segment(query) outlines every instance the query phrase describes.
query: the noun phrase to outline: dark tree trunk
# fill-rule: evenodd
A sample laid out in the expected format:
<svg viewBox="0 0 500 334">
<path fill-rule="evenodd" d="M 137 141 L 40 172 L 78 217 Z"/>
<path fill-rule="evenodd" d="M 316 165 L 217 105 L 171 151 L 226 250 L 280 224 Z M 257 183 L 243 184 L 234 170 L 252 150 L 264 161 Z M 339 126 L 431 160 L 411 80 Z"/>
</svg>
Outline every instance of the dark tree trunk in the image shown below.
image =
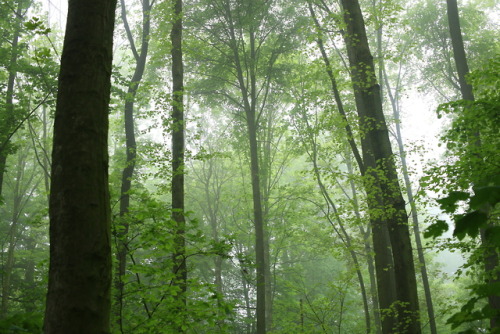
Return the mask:
<svg viewBox="0 0 500 334">
<path fill-rule="evenodd" d="M 469 71 L 461 30 L 457 2 L 456 0 L 447 0 L 447 13 L 455 63 L 456 65 L 462 99 L 470 101 L 474 101 L 474 96 L 472 86 L 466 82 L 466 77 Z M 486 231 L 489 228 L 494 227 L 494 223 L 488 223 L 486 229 L 481 229 L 481 243 L 484 249 L 484 267 L 489 284 L 498 284 L 500 281 L 500 276 L 498 272 L 499 264 L 499 256 L 494 239 L 493 241 Z M 488 303 L 491 309 L 494 310 L 494 314 L 490 318 L 490 325 L 492 330 L 498 330 L 500 327 L 500 296 L 492 294 L 488 296 Z M 476 151 L 480 151 L 481 144 L 480 133 L 476 133 L 475 138 L 471 138 L 471 143 Z M 475 183 L 478 180 L 470 180 Z"/>
<path fill-rule="evenodd" d="M 44 328 L 46 334 L 80 333 L 85 334 L 109 333 L 111 272 L 110 225 L 110 212 L 108 182 L 108 108 L 110 96 L 110 81 L 112 57 L 112 47 L 116 0 L 70 0 L 69 5 L 66 32 L 61 62 L 57 103 L 55 115 L 50 202 L 49 206 L 50 222 L 50 258 L 49 279 Z"/>
<path fill-rule="evenodd" d="M 369 49 L 363 17 L 358 1 L 352 0 L 341 0 L 346 28 L 344 37 L 346 42 L 356 103 L 362 135 L 363 160 L 365 168 L 365 178 L 370 214 L 373 223 L 372 230 L 376 264 L 379 260 L 377 250 L 388 245 L 379 245 L 381 237 L 387 228 L 391 244 L 394 267 L 396 294 L 397 328 L 388 328 L 388 324 L 383 321 L 383 333 L 389 333 L 395 330 L 406 333 L 420 333 L 419 310 L 417 288 L 411 242 L 405 205 L 401 192 L 394 162 L 393 155 L 380 97 L 380 88 L 375 77 L 373 58 Z M 383 286 L 388 283 L 378 280 L 379 300 L 382 306 L 384 292 Z M 377 266 L 377 271 L 383 269 Z"/>
<path fill-rule="evenodd" d="M 380 309 L 389 309 L 396 300 L 393 262 L 390 242 L 387 231 L 387 226 L 371 215 L 370 221 L 373 238 L 373 246 L 375 254 L 376 277 L 378 290 L 378 304 L 374 305 L 375 309 L 375 316 L 377 327 L 380 322 Z M 339 112 L 345 123 L 345 127 L 347 140 L 359 169 L 362 176 L 366 173 L 364 157 L 361 157 L 358 147 L 354 139 L 353 133 L 348 121 L 340 95 L 335 77 L 328 56 L 324 47 L 323 39 L 321 33 L 321 28 L 312 5 L 312 1 L 308 1 L 308 7 L 312 18 L 318 31 L 317 40 L 318 47 L 320 50 L 327 74 L 330 80 L 331 90 Z M 393 316 L 385 316 L 383 319 L 383 328 L 393 328 L 395 324 Z M 371 261 L 369 261 L 369 266 L 371 265 Z M 367 193 L 371 190 L 367 189 Z"/>
<path fill-rule="evenodd" d="M 174 240 L 173 268 L 175 276 L 174 282 L 180 289 L 177 301 L 181 319 L 185 317 L 186 308 L 187 270 L 185 252 L 185 231 L 186 227 L 184 211 L 185 207 L 184 202 L 184 146 L 185 144 L 184 133 L 185 126 L 184 121 L 184 105 L 183 101 L 184 87 L 183 83 L 184 79 L 183 66 L 182 41 L 182 27 L 183 23 L 182 18 L 182 0 L 172 0 L 174 10 L 171 34 L 170 34 L 172 45 L 171 51 L 172 61 L 172 82 L 173 86 L 172 99 L 172 219 L 175 223 L 174 232 L 175 236 Z M 180 320 L 178 332 L 185 332 L 179 327 L 184 323 Z"/>
<path fill-rule="evenodd" d="M 461 94 L 463 99 L 466 100 L 474 101 L 472 86 L 466 82 L 466 76 L 469 72 L 462 36 L 457 3 L 457 0 L 447 0 L 447 13 L 449 26 L 454 58 L 458 75 Z"/>
<path fill-rule="evenodd" d="M 119 214 L 121 218 L 118 229 L 117 256 L 118 263 L 115 281 L 116 295 L 116 320 L 120 329 L 122 330 L 122 325 L 123 295 L 124 285 L 123 278 L 125 274 L 127 259 L 127 237 L 129 229 L 129 222 L 125 216 L 129 212 L 130 200 L 130 192 L 135 169 L 136 149 L 136 144 L 134 118 L 134 110 L 137 92 L 144 73 L 149 46 L 150 18 L 150 13 L 151 7 L 148 0 L 142 0 L 142 11 L 143 17 L 141 43 L 140 53 L 137 52 L 132 34 L 129 27 L 126 14 L 125 1 L 121 0 L 121 14 L 134 57 L 136 61 L 136 66 L 128 87 L 125 103 L 124 112 L 126 147 L 126 165 L 122 173 L 120 199 L 120 209 Z"/>
</svg>

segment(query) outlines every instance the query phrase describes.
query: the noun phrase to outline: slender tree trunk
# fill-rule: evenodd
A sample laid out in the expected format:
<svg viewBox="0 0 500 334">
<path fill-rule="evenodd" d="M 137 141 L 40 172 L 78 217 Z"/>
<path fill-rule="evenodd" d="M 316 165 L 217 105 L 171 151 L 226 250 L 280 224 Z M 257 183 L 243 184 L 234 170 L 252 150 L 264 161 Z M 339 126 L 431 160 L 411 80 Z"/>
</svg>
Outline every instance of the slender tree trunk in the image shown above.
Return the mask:
<svg viewBox="0 0 500 334">
<path fill-rule="evenodd" d="M 249 30 L 249 44 L 250 56 L 249 81 L 245 80 L 243 65 L 241 63 L 235 29 L 232 18 L 230 4 L 225 2 L 226 16 L 229 23 L 229 30 L 231 47 L 233 54 L 235 66 L 237 73 L 238 84 L 242 95 L 249 141 L 250 157 L 250 167 L 252 190 L 254 219 L 255 239 L 256 265 L 256 276 L 257 304 L 256 306 L 257 334 L 262 334 L 266 333 L 268 328 L 266 316 L 266 287 L 269 283 L 266 279 L 265 225 L 262 206 L 259 161 L 259 152 L 257 138 L 257 125 L 256 112 L 257 98 L 255 64 L 256 58 L 255 31 L 252 25 Z"/>
<path fill-rule="evenodd" d="M 257 281 L 257 334 L 261 334 L 266 333 L 266 287 L 268 283 L 266 280 L 265 269 L 266 263 L 265 259 L 264 240 L 265 237 L 261 198 L 259 169 L 258 156 L 258 148 L 256 132 L 257 133 L 255 116 L 255 112 L 247 112 L 246 116 L 247 120 L 247 127 L 250 147 L 251 169 L 252 186 L 254 213 L 254 225 L 256 238 L 255 241 L 256 259 Z"/>
<path fill-rule="evenodd" d="M 420 333 L 419 310 L 417 288 L 411 242 L 405 205 L 399 185 L 386 123 L 380 98 L 380 88 L 375 77 L 373 58 L 369 49 L 363 17 L 358 1 L 354 0 L 341 0 L 346 27 L 345 38 L 351 70 L 351 74 L 360 123 L 360 127 L 363 134 L 361 141 L 363 150 L 363 157 L 366 173 L 368 204 L 372 220 L 377 222 L 372 228 L 376 264 L 377 258 L 378 233 L 384 233 L 384 227 L 387 227 L 391 244 L 396 284 L 397 305 L 394 305 L 398 322 L 396 329 L 383 326 L 384 334 L 395 330 L 407 333 Z M 379 298 L 381 303 L 384 292 L 380 285 L 385 283 L 379 281 Z M 377 272 L 382 268 L 377 267 Z"/>
<path fill-rule="evenodd" d="M 8 236 L 8 242 L 6 262 L 2 269 L 2 298 L 0 318 L 4 318 L 8 315 L 10 295 L 11 295 L 11 286 L 12 272 L 14 267 L 15 253 L 15 249 L 18 239 L 19 219 L 22 194 L 20 194 L 20 183 L 22 179 L 23 170 L 25 166 L 21 163 L 20 158 L 16 175 L 15 185 L 13 191 L 14 196 L 13 203 L 10 230 Z"/>
<path fill-rule="evenodd" d="M 472 86 L 465 81 L 469 71 L 461 30 L 458 8 L 456 0 L 447 0 L 447 13 L 451 39 L 452 43 L 454 58 L 458 74 L 461 93 L 463 100 L 474 101 L 474 96 Z M 499 263 L 499 255 L 494 240 L 490 240 L 490 238 L 486 232 L 487 229 L 495 226 L 494 223 L 489 222 L 486 228 L 481 229 L 481 244 L 485 250 L 484 259 L 484 267 L 489 284 L 500 284 Z M 500 296 L 491 293 L 488 297 L 488 303 L 490 307 L 494 312 L 490 319 L 490 325 L 492 330 L 498 330 L 500 327 Z M 479 132 L 471 139 L 471 143 L 480 153 L 481 141 Z M 477 180 L 471 180 L 473 183 Z"/>
<path fill-rule="evenodd" d="M 6 168 L 7 158 L 11 149 L 10 141 L 9 137 L 10 133 L 14 127 L 15 116 L 14 115 L 14 103 L 13 105 L 14 88 L 17 72 L 16 68 L 19 54 L 18 49 L 19 40 L 21 32 L 21 27 L 23 16 L 23 12 L 25 0 L 20 0 L 15 13 L 14 24 L 14 30 L 12 40 L 11 53 L 8 68 L 8 74 L 4 116 L 2 124 L 0 124 L 0 143 L 1 147 L 0 152 L 0 203 L 2 202 L 3 180 Z"/>
<path fill-rule="evenodd" d="M 393 94 L 389 82 L 388 77 L 385 71 L 385 65 L 383 60 L 380 61 L 380 66 L 393 111 L 394 121 L 395 119 L 396 136 L 402 167 L 402 172 L 405 184 L 405 189 L 410 207 L 413 226 L 413 230 L 416 244 L 420 270 L 425 297 L 430 329 L 431 334 L 437 334 L 436 323 L 431 291 L 429 281 L 426 264 L 421 237 L 417 207 L 414 198 L 408 171 L 406 159 L 406 153 L 404 147 L 403 139 L 401 131 L 400 118 L 397 87 L 395 95 Z"/>
<path fill-rule="evenodd" d="M 175 224 L 174 232 L 175 236 L 174 241 L 174 252 L 173 256 L 174 284 L 180 288 L 177 301 L 177 308 L 179 312 L 178 332 L 183 333 L 184 320 L 186 316 L 187 298 L 186 300 L 187 280 L 187 273 L 185 243 L 185 236 L 186 224 L 185 220 L 184 187 L 184 154 L 185 146 L 184 131 L 185 127 L 184 120 L 184 77 L 183 62 L 182 43 L 183 17 L 182 0 L 172 0 L 173 10 L 173 17 L 172 28 L 170 36 L 172 45 L 171 49 L 172 63 L 172 82 L 173 86 L 172 97 L 172 219 Z"/>
<path fill-rule="evenodd" d="M 36 297 L 31 294 L 31 291 L 37 287 L 37 282 L 35 282 L 35 266 L 36 266 L 34 257 L 30 256 L 27 259 L 25 270 L 24 281 L 28 288 L 26 292 L 24 298 L 26 301 L 24 308 L 26 313 L 34 312 L 37 310 L 39 301 Z M 30 236 L 26 241 L 26 248 L 31 254 L 36 248 L 37 243 L 35 239 Z"/>
<path fill-rule="evenodd" d="M 128 251 L 127 246 L 128 242 L 127 238 L 129 230 L 129 222 L 126 216 L 129 211 L 130 201 L 130 193 L 135 167 L 135 162 L 137 154 L 137 148 L 135 135 L 134 114 L 134 110 L 136 99 L 136 95 L 144 73 L 149 46 L 150 18 L 150 13 L 151 7 L 148 0 L 142 0 L 142 11 L 143 17 L 141 43 L 140 53 L 137 52 L 132 34 L 128 23 L 125 4 L 125 0 L 121 0 L 121 16 L 124 23 L 131 48 L 136 62 L 136 66 L 132 77 L 129 84 L 125 101 L 124 113 L 126 146 L 126 165 L 122 173 L 120 197 L 120 208 L 119 215 L 121 219 L 118 226 L 117 257 L 118 262 L 115 279 L 116 297 L 115 295 L 116 305 L 115 315 L 118 326 L 123 333 L 123 318 L 122 318 L 124 291 L 124 284 L 123 279 L 125 275 Z"/>
<path fill-rule="evenodd" d="M 111 276 L 110 213 L 108 182 L 108 108 L 110 96 L 110 82 L 112 58 L 112 47 L 116 0 L 73 0 L 69 2 L 67 24 L 60 69 L 57 102 L 55 116 L 52 164 L 51 191 L 49 208 L 50 222 L 50 256 L 49 283 L 46 306 L 44 328 L 45 334 L 104 334 L 109 332 Z"/>
<path fill-rule="evenodd" d="M 307 125 L 307 131 L 312 151 L 308 151 L 309 159 L 312 161 L 314 174 L 322 195 L 328 207 L 332 209 L 335 217 L 335 222 L 331 219 L 329 214 L 326 214 L 327 218 L 335 231 L 342 240 L 353 262 L 357 276 L 361 294 L 365 318 L 366 332 L 371 334 L 371 323 L 367 295 L 363 276 L 356 252 L 354 251 L 354 247 L 352 243 L 351 238 L 344 226 L 344 224 L 340 217 L 336 206 L 325 186 L 322 180 L 317 160 L 317 146 L 312 134 L 313 130 L 309 125 L 305 114 L 303 117 Z"/>
<path fill-rule="evenodd" d="M 365 251 L 368 271 L 370 282 L 370 291 L 373 307 L 373 314 L 375 325 L 375 331 L 377 334 L 381 334 L 381 317 L 377 292 L 376 274 L 375 272 L 374 259 L 372 253 L 372 248 L 370 240 L 370 229 L 366 230 L 360 225 L 360 233 L 363 237 L 363 243 Z M 361 217 L 359 209 L 359 205 L 357 192 L 354 180 L 350 179 L 349 183 L 351 188 L 352 198 L 356 218 L 361 222 Z M 349 175 L 354 175 L 350 153 L 347 150 L 346 155 L 346 165 Z"/>
</svg>

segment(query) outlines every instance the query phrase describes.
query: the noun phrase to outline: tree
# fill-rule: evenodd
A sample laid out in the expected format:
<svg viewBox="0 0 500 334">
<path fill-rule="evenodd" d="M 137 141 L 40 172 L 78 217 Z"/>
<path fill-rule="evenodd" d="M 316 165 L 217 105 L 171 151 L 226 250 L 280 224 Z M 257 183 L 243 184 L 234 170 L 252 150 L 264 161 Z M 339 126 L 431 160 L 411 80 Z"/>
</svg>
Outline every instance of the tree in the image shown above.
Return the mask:
<svg viewBox="0 0 500 334">
<path fill-rule="evenodd" d="M 361 132 L 361 142 L 365 172 L 367 197 L 372 223 L 372 230 L 376 265 L 379 247 L 377 247 L 377 235 L 387 228 L 389 236 L 395 275 L 396 303 L 392 306 L 396 313 L 396 328 L 389 328 L 383 323 L 383 331 L 387 333 L 396 330 L 412 333 L 420 333 L 418 296 L 411 242 L 405 205 L 400 188 L 396 170 L 389 136 L 380 98 L 380 87 L 375 76 L 373 59 L 368 43 L 363 16 L 358 1 L 341 0 L 341 4 L 343 12 L 345 28 L 344 36 L 351 70 L 351 76 Z M 390 287 L 384 287 L 388 283 L 378 279 L 379 299 L 381 299 Z M 377 272 L 385 269 L 377 265 Z"/>
<path fill-rule="evenodd" d="M 133 35 L 128 23 L 125 1 L 121 0 L 121 16 L 136 64 L 133 75 L 128 84 L 127 92 L 125 96 L 124 116 L 125 130 L 126 156 L 126 165 L 122 172 L 120 196 L 120 210 L 119 215 L 122 219 L 118 231 L 117 253 L 118 265 L 115 281 L 116 291 L 117 315 L 117 320 L 119 327 L 123 330 L 122 318 L 121 313 L 123 306 L 124 279 L 127 260 L 127 240 L 129 228 L 129 224 L 126 216 L 129 211 L 130 203 L 130 195 L 136 162 L 137 150 L 135 128 L 134 110 L 136 102 L 136 96 L 144 74 L 149 47 L 151 12 L 154 2 L 147 0 L 142 1 L 142 30 L 140 38 L 140 47 L 138 52 Z"/>
<path fill-rule="evenodd" d="M 25 18 L 27 11 L 31 4 L 30 1 L 22 0 L 17 1 L 17 8 L 12 8 L 14 16 L 13 19 L 13 27 L 10 54 L 7 64 L 8 75 L 5 96 L 5 103 L 0 114 L 0 201 L 2 201 L 2 188 L 7 159 L 10 150 L 12 152 L 12 146 L 10 142 L 10 138 L 15 130 L 16 128 L 17 118 L 14 113 L 14 98 L 16 77 L 18 73 L 18 62 L 20 54 L 19 45 L 22 29 L 22 24 Z"/>
<path fill-rule="evenodd" d="M 210 88 L 203 87 L 200 92 L 224 98 L 228 101 L 231 108 L 235 108 L 238 121 L 243 121 L 248 142 L 253 208 L 253 220 L 255 232 L 256 279 L 257 297 L 256 309 L 257 333 L 264 333 L 271 328 L 271 300 L 269 292 L 270 277 L 268 239 L 263 200 L 263 179 L 261 146 L 259 142 L 259 133 L 264 128 L 263 115 L 268 105 L 268 100 L 273 91 L 278 71 L 276 67 L 277 59 L 286 52 L 289 45 L 289 34 L 294 28 L 294 21 L 287 18 L 291 7 L 280 6 L 274 1 L 234 1 L 223 0 L 219 1 L 201 2 L 201 6 L 204 10 L 203 19 L 207 21 L 197 38 L 205 40 L 214 47 L 206 54 L 198 54 L 205 64 L 210 64 L 210 72 L 206 73 L 209 78 Z"/>
<path fill-rule="evenodd" d="M 59 88 L 55 115 L 50 202 L 49 206 L 50 224 L 50 259 L 49 280 L 44 327 L 45 333 L 109 333 L 111 273 L 110 222 L 110 213 L 108 183 L 108 153 L 107 148 L 108 126 L 108 107 L 110 96 L 110 83 L 112 56 L 112 47 L 116 0 L 74 0 L 69 3 L 67 23 L 59 77 Z"/>
<path fill-rule="evenodd" d="M 172 190 L 171 194 L 172 198 L 172 219 L 174 223 L 174 240 L 173 271 L 175 275 L 174 284 L 179 287 L 179 290 L 177 303 L 179 303 L 177 310 L 180 313 L 179 332 L 185 332 L 183 321 L 186 310 L 187 273 L 186 256 L 186 246 L 185 235 L 186 231 L 185 210 L 184 180 L 185 166 L 184 156 L 185 146 L 184 131 L 185 127 L 184 110 L 184 78 L 183 57 L 182 46 L 183 18 L 182 0 L 172 0 L 173 10 L 173 16 L 172 27 L 170 36 L 172 45 L 171 50 L 172 62 L 171 66 L 172 78 L 172 123 L 171 127 L 172 135 L 172 178 L 171 182 Z"/>
</svg>

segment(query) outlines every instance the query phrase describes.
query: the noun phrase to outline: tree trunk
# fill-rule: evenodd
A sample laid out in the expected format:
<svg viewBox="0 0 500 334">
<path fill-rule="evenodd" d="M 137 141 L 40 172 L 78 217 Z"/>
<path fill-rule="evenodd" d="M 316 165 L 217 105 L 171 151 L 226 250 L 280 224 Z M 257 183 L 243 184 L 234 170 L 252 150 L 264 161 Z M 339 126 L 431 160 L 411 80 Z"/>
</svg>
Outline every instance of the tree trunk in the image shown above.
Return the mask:
<svg viewBox="0 0 500 334">
<path fill-rule="evenodd" d="M 110 212 L 108 181 L 108 108 L 110 96 L 110 83 L 112 56 L 112 47 L 116 0 L 73 0 L 69 2 L 67 24 L 59 77 L 59 86 L 55 116 L 52 162 L 51 192 L 49 208 L 50 222 L 50 258 L 49 279 L 44 328 L 45 334 L 94 334 L 109 333 L 111 273 Z"/>
<path fill-rule="evenodd" d="M 474 101 L 474 96 L 472 86 L 466 82 L 466 77 L 469 71 L 462 36 L 458 10 L 457 0 L 447 0 L 447 13 L 453 50 L 454 58 L 458 74 L 461 93 L 463 100 Z M 484 267 L 489 284 L 496 284 L 500 283 L 500 275 L 498 274 L 499 262 L 499 255 L 494 241 L 487 236 L 486 229 L 494 227 L 494 223 L 489 222 L 486 228 L 481 229 L 481 242 L 482 246 L 485 250 L 484 259 Z M 491 330 L 500 329 L 500 296 L 492 294 L 488 296 L 488 303 L 490 307 L 494 312 L 490 319 Z M 481 143 L 480 134 L 478 132 L 472 140 L 472 145 L 480 152 Z M 478 180 L 470 180 L 474 182 Z"/>
<path fill-rule="evenodd" d="M 375 257 L 376 275 L 378 291 L 378 305 L 375 303 L 375 317 L 377 325 L 380 323 L 380 309 L 385 310 L 390 309 L 391 305 L 396 301 L 395 286 L 394 281 L 395 279 L 391 249 L 386 226 L 372 216 L 370 221 L 373 238 L 373 246 L 375 253 Z M 337 86 L 336 80 L 327 54 L 324 45 L 320 25 L 313 8 L 311 1 L 308 1 L 308 7 L 312 18 L 318 31 L 317 38 L 317 43 L 320 50 L 331 85 L 331 90 L 339 112 L 345 123 L 345 127 L 347 140 L 362 176 L 364 176 L 366 171 L 366 163 L 361 156 L 353 135 Z M 393 316 L 385 316 L 382 320 L 384 328 L 393 328 L 395 324 Z"/>
<path fill-rule="evenodd" d="M 396 328 L 388 328 L 388 324 L 383 322 L 383 333 L 389 333 L 395 330 L 407 333 L 420 333 L 419 310 L 417 288 L 411 242 L 405 205 L 399 185 L 386 123 L 382 108 L 380 96 L 380 88 L 375 77 L 373 58 L 369 49 L 363 17 L 358 1 L 352 0 L 342 0 L 341 4 L 343 9 L 346 31 L 344 36 L 347 48 L 356 103 L 362 135 L 363 160 L 366 172 L 365 176 L 369 210 L 371 219 L 375 223 L 372 227 L 372 231 L 376 264 L 378 255 L 377 249 L 388 245 L 379 245 L 379 237 L 385 233 L 387 227 L 391 244 L 394 267 L 397 304 L 393 306 L 396 312 L 397 321 Z M 379 281 L 379 298 L 382 305 L 384 292 L 381 285 L 388 283 Z M 377 271 L 383 269 L 377 266 Z"/>
<path fill-rule="evenodd" d="M 20 183 L 22 179 L 24 168 L 20 158 L 19 160 L 17 173 L 15 180 L 15 185 L 13 191 L 14 196 L 13 201 L 10 231 L 8 235 L 8 242 L 6 262 L 3 266 L 2 271 L 2 298 L 0 318 L 4 318 L 8 315 L 10 294 L 11 294 L 11 285 L 12 273 L 14 266 L 15 256 L 15 250 L 18 239 L 19 219 L 21 203 L 23 194 L 20 194 Z"/>
<path fill-rule="evenodd" d="M 132 77 L 129 84 L 125 101 L 124 113 L 126 146 L 126 165 L 122 173 L 120 197 L 120 208 L 119 215 L 121 219 L 118 227 L 117 258 L 118 262 L 115 279 L 116 297 L 116 320 L 119 328 L 123 333 L 123 319 L 122 319 L 124 284 L 123 279 L 125 275 L 128 251 L 127 246 L 128 242 L 127 237 L 129 229 L 129 221 L 125 216 L 129 212 L 130 200 L 130 191 L 135 168 L 136 150 L 136 144 L 134 118 L 134 108 L 138 89 L 144 73 L 149 45 L 150 19 L 150 13 L 151 7 L 148 0 L 142 0 L 142 10 L 143 18 L 140 54 L 136 51 L 134 40 L 129 27 L 126 14 L 125 1 L 121 0 L 121 14 L 134 57 L 136 61 L 136 66 Z"/>
<path fill-rule="evenodd" d="M 416 244 L 420 270 L 424 292 L 431 334 L 437 334 L 437 330 L 434 309 L 428 275 L 421 237 L 417 207 L 414 198 L 411 183 L 409 177 L 406 159 L 406 153 L 404 147 L 403 139 L 401 131 L 398 95 L 399 95 L 396 87 L 396 93 L 393 95 L 391 89 L 383 60 L 381 60 L 380 68 L 382 69 L 382 74 L 385 81 L 386 87 L 392 107 L 396 130 L 396 138 L 398 145 L 402 168 L 402 172 L 405 184 L 405 189 L 410 207 L 413 226 L 413 230 Z"/>
<path fill-rule="evenodd" d="M 6 168 L 7 158 L 11 149 L 10 140 L 11 131 L 14 127 L 15 120 L 13 99 L 14 95 L 14 87 L 17 74 L 17 70 L 16 68 L 19 54 L 18 49 L 19 40 L 21 32 L 21 26 L 24 15 L 23 16 L 23 11 L 25 0 L 20 0 L 15 13 L 14 24 L 14 30 L 12 40 L 11 53 L 8 68 L 8 74 L 6 94 L 5 105 L 5 116 L 3 118 L 2 124 L 0 124 L 0 174 L 0 203 L 2 203 L 3 180 Z"/>
<path fill-rule="evenodd" d="M 184 133 L 185 126 L 184 121 L 184 105 L 183 101 L 184 89 L 183 55 L 182 50 L 182 27 L 183 23 L 182 0 L 172 0 L 173 10 L 174 8 L 173 17 L 172 28 L 170 36 L 172 45 L 171 49 L 172 63 L 172 82 L 173 86 L 172 97 L 172 211 L 172 219 L 175 224 L 174 231 L 175 236 L 174 241 L 173 268 L 174 274 L 174 284 L 179 287 L 180 291 L 178 295 L 177 303 L 176 307 L 179 313 L 179 321 L 176 325 L 179 333 L 183 333 L 184 319 L 186 315 L 186 308 L 187 272 L 185 248 L 185 233 L 186 225 L 185 220 L 184 189 L 184 146 L 185 144 Z"/>
<path fill-rule="evenodd" d="M 256 110 L 257 100 L 255 60 L 256 62 L 256 42 L 254 26 L 249 26 L 249 48 L 250 54 L 249 58 L 251 66 L 247 69 L 249 77 L 245 80 L 243 64 L 241 64 L 234 24 L 232 18 L 230 4 L 226 2 L 226 16 L 229 23 L 230 45 L 233 54 L 235 67 L 237 72 L 238 85 L 240 90 L 244 108 L 249 142 L 250 158 L 250 167 L 252 190 L 254 220 L 255 238 L 256 266 L 256 286 L 257 294 L 256 317 L 257 323 L 256 334 L 263 334 L 267 332 L 268 328 L 266 316 L 266 287 L 269 283 L 266 278 L 265 231 L 261 194 L 261 188 L 259 162 L 259 152 L 257 138 L 257 127 Z"/>
<path fill-rule="evenodd" d="M 456 0 L 447 0 L 447 13 L 449 26 L 454 58 L 458 75 L 461 94 L 463 99 L 466 100 L 474 101 L 472 86 L 466 82 L 466 76 L 469 72 L 461 31 L 457 2 Z"/>
<path fill-rule="evenodd" d="M 363 244 L 365 251 L 368 271 L 370 282 L 370 291 L 373 307 L 373 314 L 375 326 L 375 331 L 377 334 L 381 334 L 381 316 L 379 306 L 379 301 L 377 293 L 377 285 L 375 268 L 371 242 L 370 241 L 370 229 L 365 230 L 361 225 L 360 228 L 360 233 L 363 237 Z M 351 189 L 354 211 L 357 219 L 361 222 L 361 216 L 359 210 L 358 197 L 356 187 L 352 177 L 349 181 Z M 349 175 L 354 175 L 351 158 L 348 150 L 346 153 L 346 165 Z M 391 295 L 395 296 L 395 292 Z"/>
</svg>

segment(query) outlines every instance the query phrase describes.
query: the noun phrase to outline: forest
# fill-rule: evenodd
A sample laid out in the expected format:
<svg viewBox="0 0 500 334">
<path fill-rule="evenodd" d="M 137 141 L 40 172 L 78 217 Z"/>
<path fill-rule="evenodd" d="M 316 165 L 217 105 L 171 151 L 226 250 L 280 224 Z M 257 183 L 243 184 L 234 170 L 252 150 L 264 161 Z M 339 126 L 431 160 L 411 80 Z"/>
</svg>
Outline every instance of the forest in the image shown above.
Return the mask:
<svg viewBox="0 0 500 334">
<path fill-rule="evenodd" d="M 255 334 L 371 333 L 375 334 L 500 333 L 500 2 L 493 0 L 0 0 L 0 300 L 0 334 L 195 334 L 214 333 Z"/>
</svg>

